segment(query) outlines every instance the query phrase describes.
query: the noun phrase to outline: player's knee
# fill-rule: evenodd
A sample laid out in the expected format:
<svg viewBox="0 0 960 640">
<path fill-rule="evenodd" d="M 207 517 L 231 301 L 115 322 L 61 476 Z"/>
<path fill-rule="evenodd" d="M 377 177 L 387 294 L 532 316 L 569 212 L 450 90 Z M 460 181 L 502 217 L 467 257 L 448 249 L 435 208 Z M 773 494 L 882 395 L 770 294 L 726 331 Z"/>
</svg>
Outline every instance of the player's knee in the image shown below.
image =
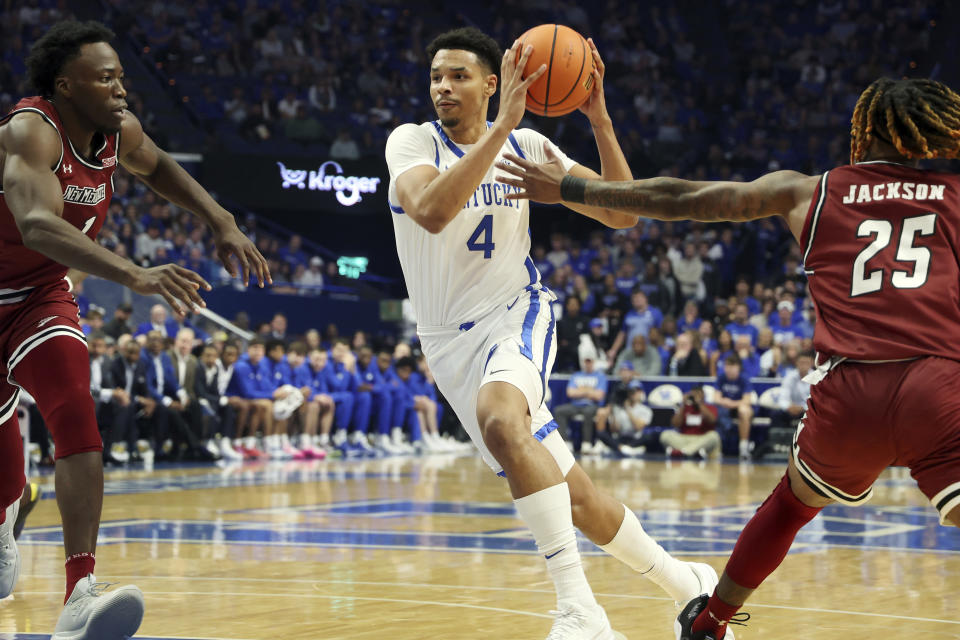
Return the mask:
<svg viewBox="0 0 960 640">
<path fill-rule="evenodd" d="M 102 441 L 96 419 L 95 407 L 88 385 L 85 381 L 66 378 L 58 385 L 56 393 L 45 394 L 45 397 L 36 397 L 37 405 L 55 444 L 56 458 L 59 459 L 81 453 L 102 451 Z"/>
<path fill-rule="evenodd" d="M 490 413 L 479 423 L 484 442 L 490 451 L 496 456 L 500 452 L 507 451 L 516 446 L 520 431 L 512 421 L 497 413 Z"/>
</svg>

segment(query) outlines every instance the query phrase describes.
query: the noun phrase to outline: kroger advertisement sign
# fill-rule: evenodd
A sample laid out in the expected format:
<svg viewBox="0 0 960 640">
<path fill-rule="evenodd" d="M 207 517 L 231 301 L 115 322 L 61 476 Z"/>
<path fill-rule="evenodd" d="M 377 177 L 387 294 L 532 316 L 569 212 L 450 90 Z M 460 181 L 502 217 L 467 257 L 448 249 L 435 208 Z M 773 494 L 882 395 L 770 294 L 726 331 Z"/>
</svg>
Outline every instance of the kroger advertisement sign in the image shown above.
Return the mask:
<svg viewBox="0 0 960 640">
<path fill-rule="evenodd" d="M 208 154 L 204 159 L 203 178 L 205 185 L 227 199 L 234 200 L 254 209 L 305 211 L 350 214 L 382 214 L 388 211 L 386 192 L 388 181 L 385 163 L 363 162 L 341 162 L 333 160 L 266 155 Z"/>
</svg>

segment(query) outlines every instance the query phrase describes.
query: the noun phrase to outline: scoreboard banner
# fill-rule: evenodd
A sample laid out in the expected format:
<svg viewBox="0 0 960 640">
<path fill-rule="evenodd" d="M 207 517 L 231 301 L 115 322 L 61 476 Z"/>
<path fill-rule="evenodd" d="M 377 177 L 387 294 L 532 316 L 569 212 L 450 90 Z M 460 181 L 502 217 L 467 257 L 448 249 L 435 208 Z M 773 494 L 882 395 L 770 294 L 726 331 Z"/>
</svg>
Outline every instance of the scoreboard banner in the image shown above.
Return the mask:
<svg viewBox="0 0 960 640">
<path fill-rule="evenodd" d="M 388 175 L 385 163 L 373 161 L 343 161 L 320 157 L 301 157 L 278 154 L 246 155 L 222 153 L 205 154 L 202 170 L 202 182 L 205 187 L 228 199 L 233 200 L 253 209 L 263 209 L 346 214 L 383 214 L 389 211 L 387 201 Z"/>
</svg>

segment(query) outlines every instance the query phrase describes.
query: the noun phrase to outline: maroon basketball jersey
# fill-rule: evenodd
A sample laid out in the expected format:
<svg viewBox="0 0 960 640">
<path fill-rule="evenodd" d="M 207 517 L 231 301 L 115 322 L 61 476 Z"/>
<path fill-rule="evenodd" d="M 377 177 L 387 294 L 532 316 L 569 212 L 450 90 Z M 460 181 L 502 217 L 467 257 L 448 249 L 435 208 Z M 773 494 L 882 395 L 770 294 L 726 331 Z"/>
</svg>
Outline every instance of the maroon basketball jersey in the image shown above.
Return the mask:
<svg viewBox="0 0 960 640">
<path fill-rule="evenodd" d="M 960 176 L 923 170 L 883 160 L 839 167 L 824 174 L 810 206 L 801 239 L 809 287 L 817 311 L 814 344 L 821 357 L 834 355 L 863 360 L 890 360 L 924 356 L 940 356 L 960 361 Z"/>
<path fill-rule="evenodd" d="M 81 230 L 93 241 L 101 228 L 113 193 L 112 176 L 116 168 L 119 134 L 104 137 L 98 134 L 93 144 L 97 150 L 93 159 L 81 157 L 74 149 L 62 126 L 59 116 L 52 102 L 42 97 L 23 98 L 11 112 L 0 120 L 0 126 L 5 125 L 13 115 L 26 112 L 38 113 L 56 129 L 61 141 L 62 151 L 60 160 L 53 169 L 60 182 L 64 202 L 63 218 Z M 63 278 L 68 268 L 25 246 L 13 216 L 6 203 L 4 194 L 0 190 L 0 303 L 18 301 L 24 289 L 44 285 Z"/>
</svg>

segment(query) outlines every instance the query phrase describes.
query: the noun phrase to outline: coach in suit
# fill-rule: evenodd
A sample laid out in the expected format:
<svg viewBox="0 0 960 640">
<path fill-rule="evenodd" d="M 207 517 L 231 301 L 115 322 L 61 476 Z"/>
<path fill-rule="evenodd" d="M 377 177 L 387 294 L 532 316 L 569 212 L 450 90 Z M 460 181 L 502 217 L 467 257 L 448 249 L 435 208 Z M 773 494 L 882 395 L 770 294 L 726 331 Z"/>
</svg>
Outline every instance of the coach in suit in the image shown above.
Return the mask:
<svg viewBox="0 0 960 640">
<path fill-rule="evenodd" d="M 175 435 L 177 442 L 173 443 L 175 449 L 156 452 L 159 459 L 171 456 L 180 457 L 182 443 L 191 454 L 200 454 L 199 438 L 180 414 L 189 404 L 189 394 L 179 385 L 177 373 L 169 354 L 164 351 L 164 338 L 160 331 L 150 331 L 147 335 L 147 348 L 145 352 L 147 385 L 151 396 L 158 403 L 157 440 L 161 443 Z M 210 456 L 202 455 L 205 459 Z"/>
<path fill-rule="evenodd" d="M 131 400 L 124 406 L 114 411 L 112 425 L 104 437 L 104 457 L 106 462 L 120 462 L 116 459 L 108 458 L 113 443 L 126 444 L 127 450 L 133 458 L 137 457 L 136 441 L 140 435 L 136 422 L 138 414 L 144 418 L 146 428 L 152 427 L 156 417 L 156 401 L 151 397 L 147 383 L 146 365 L 141 356 L 141 349 L 135 341 L 129 341 L 123 348 L 122 352 L 111 361 L 108 369 L 111 382 Z"/>
<path fill-rule="evenodd" d="M 195 341 L 195 333 L 192 329 L 184 327 L 177 332 L 173 346 L 167 353 L 170 357 L 179 387 L 186 393 L 187 398 L 180 413 L 191 429 L 201 440 L 205 439 L 203 415 L 201 407 L 197 404 L 196 385 L 197 372 L 199 368 L 199 362 L 192 352 Z"/>
<path fill-rule="evenodd" d="M 174 320 L 168 317 L 168 313 L 166 307 L 160 304 L 155 304 L 150 311 L 150 321 L 140 324 L 135 332 L 134 336 L 146 335 L 152 331 L 160 331 L 161 337 L 168 338 L 175 337 L 181 326 Z"/>
<path fill-rule="evenodd" d="M 97 421 L 104 443 L 104 462 L 122 463 L 126 461 L 126 454 L 120 451 L 112 452 L 112 446 L 117 440 L 117 419 L 130 403 L 130 398 L 124 389 L 118 387 L 114 379 L 110 360 L 106 354 L 106 336 L 100 332 L 92 333 L 89 339 L 90 365 L 90 387 L 95 403 Z"/>
</svg>

